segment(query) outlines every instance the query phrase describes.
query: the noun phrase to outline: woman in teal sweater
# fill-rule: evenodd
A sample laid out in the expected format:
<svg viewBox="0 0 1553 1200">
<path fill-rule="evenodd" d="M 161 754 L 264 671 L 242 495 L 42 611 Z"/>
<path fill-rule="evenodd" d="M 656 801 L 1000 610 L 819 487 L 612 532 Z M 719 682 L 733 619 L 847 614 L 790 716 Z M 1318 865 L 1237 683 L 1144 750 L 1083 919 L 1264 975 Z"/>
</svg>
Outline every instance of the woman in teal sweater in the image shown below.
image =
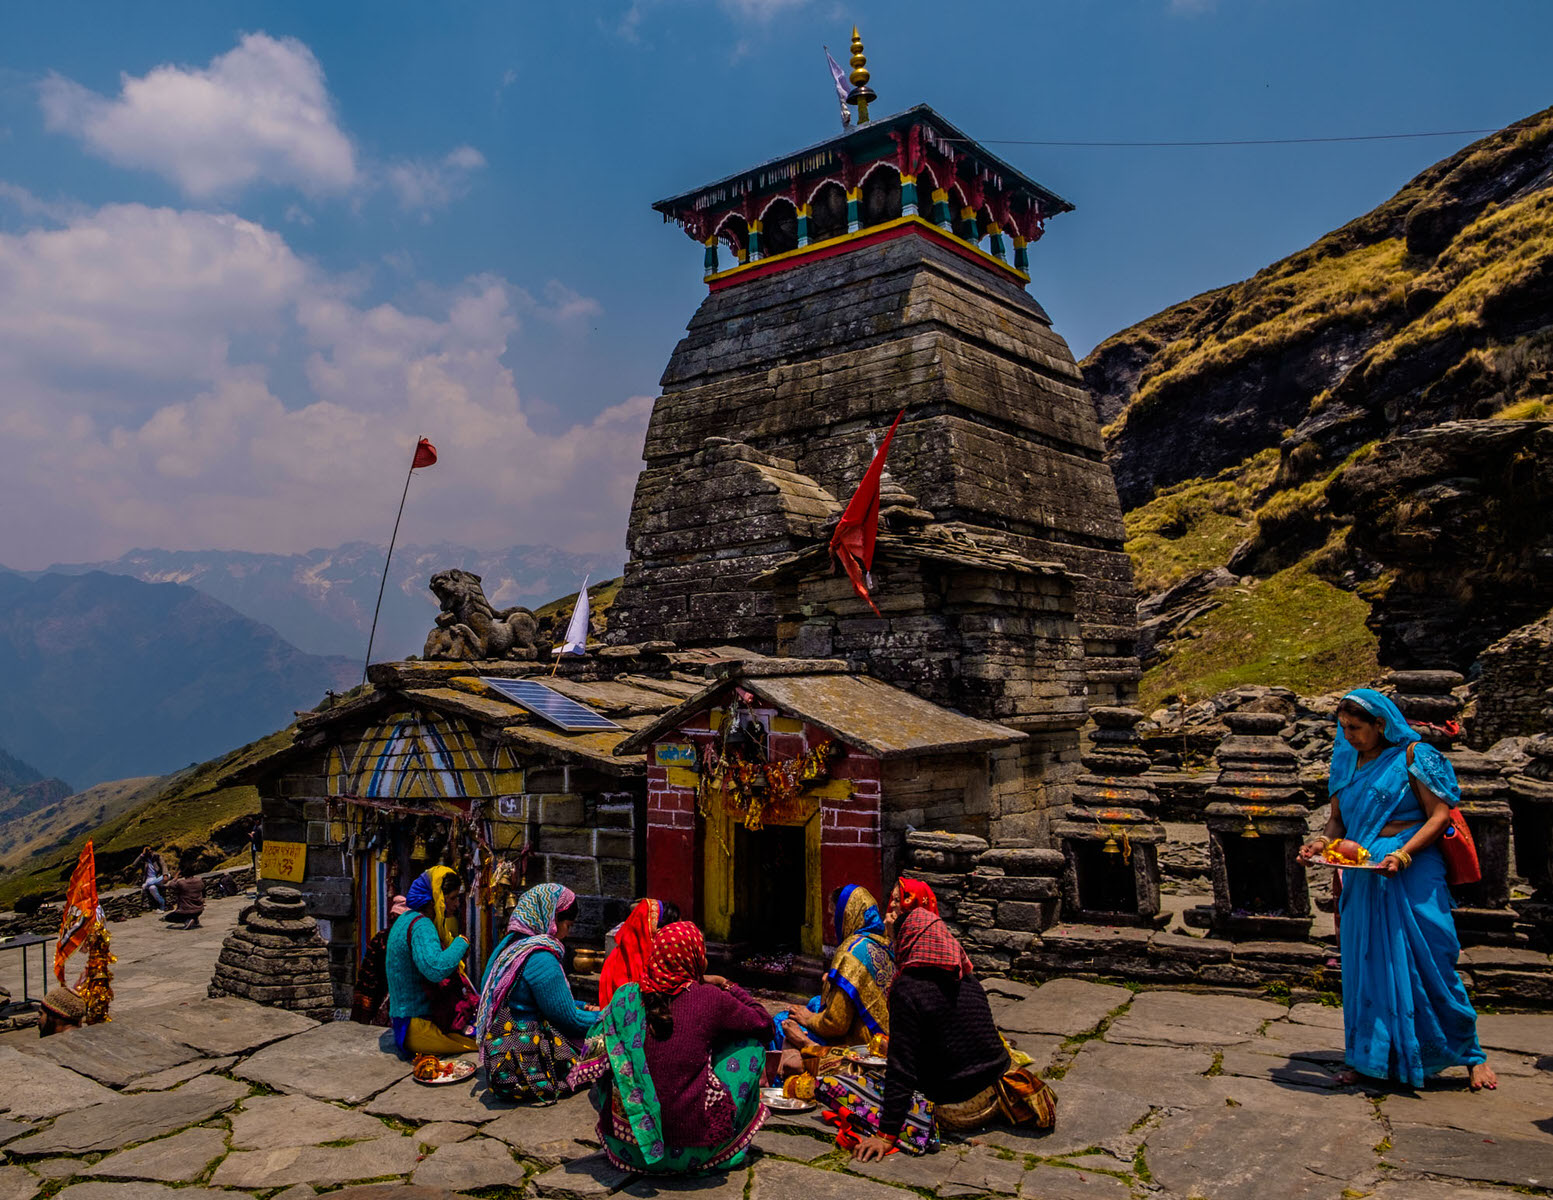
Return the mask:
<svg viewBox="0 0 1553 1200">
<path fill-rule="evenodd" d="M 554 883 L 538 885 L 521 895 L 509 922 L 508 933 L 494 950 L 483 981 L 476 1035 L 491 1089 L 503 1098 L 552 1102 L 566 1093 L 566 1080 L 573 1066 L 588 1053 L 588 1043 L 595 1031 L 600 1014 L 576 1002 L 564 973 L 562 941 L 569 933 L 577 911 L 577 897 L 568 889 Z"/>
<path fill-rule="evenodd" d="M 460 878 L 449 868 L 441 865 L 421 874 L 412 884 L 406 897 L 409 910 L 397 917 L 389 932 L 386 955 L 390 1021 L 399 1050 L 413 1054 L 455 1055 L 475 1050 L 475 1042 L 457 1031 L 442 1029 L 433 1022 L 430 988 L 462 970 L 462 961 L 469 947 L 466 938 L 454 935 L 449 913 L 457 911 L 463 896 Z"/>
</svg>

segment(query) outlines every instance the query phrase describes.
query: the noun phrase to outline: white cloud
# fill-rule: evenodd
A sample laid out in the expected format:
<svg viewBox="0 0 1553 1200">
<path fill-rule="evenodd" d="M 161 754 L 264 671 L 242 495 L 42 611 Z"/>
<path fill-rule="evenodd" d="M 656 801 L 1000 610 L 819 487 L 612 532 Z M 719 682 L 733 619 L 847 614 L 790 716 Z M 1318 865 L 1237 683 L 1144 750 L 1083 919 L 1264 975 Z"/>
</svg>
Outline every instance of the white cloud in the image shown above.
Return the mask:
<svg viewBox="0 0 1553 1200">
<path fill-rule="evenodd" d="M 48 128 L 78 137 L 89 150 L 117 165 L 153 171 L 173 181 L 190 197 L 228 196 L 256 182 L 293 186 L 311 194 L 344 192 L 358 183 L 358 168 L 353 144 L 338 124 L 320 63 L 301 41 L 252 32 L 204 68 L 162 65 L 139 77 L 123 75 L 120 95 L 109 99 L 59 75 L 51 75 L 40 87 L 40 99 Z"/>
<path fill-rule="evenodd" d="M 404 210 L 426 213 L 446 206 L 467 193 L 472 174 L 486 165 L 485 157 L 473 147 L 466 145 L 456 148 L 439 160 L 401 161 L 390 165 L 386 171 L 386 180 Z"/>
<path fill-rule="evenodd" d="M 417 476 L 402 537 L 493 545 L 528 536 L 581 550 L 619 550 L 652 399 L 637 395 L 557 434 L 536 430 L 504 355 L 524 316 L 570 321 L 597 311 L 597 304 L 556 280 L 540 289 L 542 302 L 497 276 L 475 276 L 446 291 L 421 290 L 415 313 L 397 304 L 361 304 L 354 279 L 327 274 L 296 256 L 278 233 L 231 216 L 118 205 L 82 216 L 59 229 L 0 236 L 0 376 L 7 379 L 7 403 L 0 407 L 0 511 L 32 514 L 0 532 L 0 562 L 21 566 L 116 555 L 137 544 L 174 548 L 235 547 L 284 553 L 383 533 L 409 446 L 424 433 L 439 447 L 440 462 Z"/>
</svg>

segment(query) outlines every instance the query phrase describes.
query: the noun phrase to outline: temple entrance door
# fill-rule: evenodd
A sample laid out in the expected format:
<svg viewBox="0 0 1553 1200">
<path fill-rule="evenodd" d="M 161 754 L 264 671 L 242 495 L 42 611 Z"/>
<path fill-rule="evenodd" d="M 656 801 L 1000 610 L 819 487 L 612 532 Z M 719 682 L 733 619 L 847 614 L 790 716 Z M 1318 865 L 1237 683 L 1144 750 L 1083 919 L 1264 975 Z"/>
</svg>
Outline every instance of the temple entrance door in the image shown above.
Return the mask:
<svg viewBox="0 0 1553 1200">
<path fill-rule="evenodd" d="M 748 831 L 716 801 L 709 816 L 697 819 L 701 827 L 703 872 L 702 913 L 709 940 L 747 942 L 767 949 L 796 948 L 809 957 L 821 955 L 824 932 L 823 900 L 820 894 L 820 849 L 821 819 L 818 799 L 799 798 L 789 811 L 768 811 L 763 829 Z"/>
<path fill-rule="evenodd" d="M 800 950 L 808 890 L 819 883 L 808 878 L 804 831 L 802 827 L 768 827 L 752 832 L 740 825 L 735 828 L 735 859 L 743 866 L 734 879 L 734 908 L 731 924 L 731 940 L 756 942 L 774 949 Z"/>
</svg>

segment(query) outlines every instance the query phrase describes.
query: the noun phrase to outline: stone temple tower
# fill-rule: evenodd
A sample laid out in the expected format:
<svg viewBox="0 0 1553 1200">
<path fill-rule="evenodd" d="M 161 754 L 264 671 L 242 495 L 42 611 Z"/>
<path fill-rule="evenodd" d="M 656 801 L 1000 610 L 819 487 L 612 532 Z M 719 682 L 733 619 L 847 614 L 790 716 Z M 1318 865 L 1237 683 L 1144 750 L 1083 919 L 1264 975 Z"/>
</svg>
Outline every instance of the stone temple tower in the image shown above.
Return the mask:
<svg viewBox="0 0 1553 1200">
<path fill-rule="evenodd" d="M 763 571 L 813 545 L 856 486 L 874 450 L 870 439 L 906 410 L 888 459 L 889 473 L 935 521 L 990 538 L 1028 560 L 1060 564 L 1071 579 L 1090 704 L 1128 703 L 1136 692 L 1135 609 L 1121 513 L 1095 413 L 1070 350 L 1028 288 L 1030 251 L 1049 219 L 1073 206 L 990 153 L 924 104 L 876 121 L 866 119 L 867 73 L 862 70 L 860 120 L 849 132 L 653 205 L 704 247 L 708 294 L 671 357 L 650 422 L 628 533 L 629 564 L 610 621 L 612 642 L 669 639 L 683 646 L 737 644 L 768 654 L 777 649 L 777 603 Z M 862 68 L 861 44 L 854 40 L 853 68 Z"/>
</svg>

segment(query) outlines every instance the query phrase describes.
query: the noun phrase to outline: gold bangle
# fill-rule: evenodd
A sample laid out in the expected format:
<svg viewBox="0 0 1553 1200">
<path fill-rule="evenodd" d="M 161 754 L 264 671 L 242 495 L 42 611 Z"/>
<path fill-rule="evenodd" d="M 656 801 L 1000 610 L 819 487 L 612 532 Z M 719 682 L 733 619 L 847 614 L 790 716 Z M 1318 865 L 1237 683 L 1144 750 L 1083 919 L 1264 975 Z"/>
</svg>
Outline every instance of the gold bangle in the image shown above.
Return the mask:
<svg viewBox="0 0 1553 1200">
<path fill-rule="evenodd" d="M 1402 864 L 1403 870 L 1411 866 L 1412 857 L 1407 851 L 1399 849 L 1399 850 L 1392 852 L 1392 856 L 1397 857 Z"/>
</svg>

